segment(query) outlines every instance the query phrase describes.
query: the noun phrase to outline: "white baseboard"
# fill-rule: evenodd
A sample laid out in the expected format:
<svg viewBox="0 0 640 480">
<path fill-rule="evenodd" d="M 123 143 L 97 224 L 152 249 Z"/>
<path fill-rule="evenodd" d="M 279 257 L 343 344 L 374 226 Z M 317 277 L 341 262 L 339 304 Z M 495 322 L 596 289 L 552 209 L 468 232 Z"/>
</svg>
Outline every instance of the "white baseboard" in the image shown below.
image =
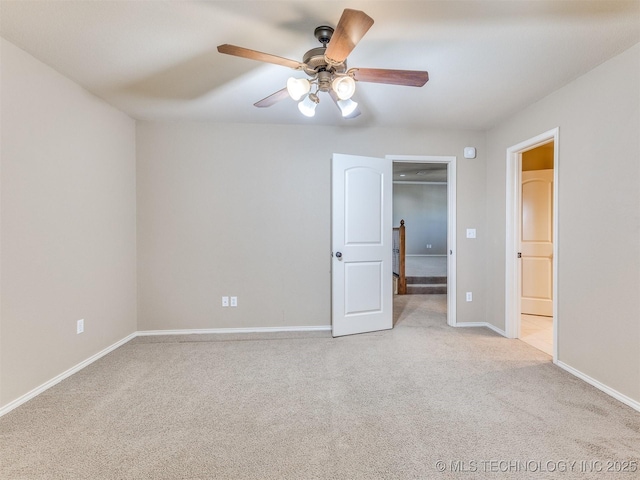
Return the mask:
<svg viewBox="0 0 640 480">
<path fill-rule="evenodd" d="M 485 327 L 490 329 L 502 336 L 506 337 L 506 333 L 502 330 L 491 324 L 487 322 L 457 322 L 454 327 Z"/>
<path fill-rule="evenodd" d="M 136 337 L 136 332 L 135 332 L 109 346 L 48 381 L 9 403 L 0 409 L 0 418 L 14 409 L 65 379 L 121 346 Z"/>
<path fill-rule="evenodd" d="M 140 331 L 136 332 L 137 336 L 170 335 L 210 334 L 227 334 L 250 333 L 266 333 L 291 332 L 331 331 L 331 325 L 325 326 L 309 326 L 287 327 L 258 327 L 236 328 L 192 329 L 166 330 L 154 330 Z"/>
<path fill-rule="evenodd" d="M 135 332 L 90 357 L 4 406 L 0 408 L 0 417 L 6 414 L 99 359 L 138 336 L 168 335 L 205 334 L 246 333 L 304 332 L 317 331 L 331 331 L 331 325 L 325 326 L 285 327 L 228 328 L 204 329 L 156 330 Z M 640 412 L 640 402 L 633 399 L 609 387 L 568 365 L 559 361 L 555 363 L 561 368 L 634 409 Z M 505 332 L 486 322 L 458 322 L 455 327 L 486 327 L 505 337 Z"/>
<path fill-rule="evenodd" d="M 597 380 L 566 364 L 560 361 L 555 362 L 559 367 L 584 381 L 614 398 L 627 405 L 635 410 L 640 412 L 640 402 L 637 401 L 603 384 Z"/>
<path fill-rule="evenodd" d="M 165 335 L 206 334 L 251 333 L 297 332 L 324 331 L 331 331 L 331 325 L 325 326 L 278 327 L 234 328 L 200 329 L 166 330 L 138 331 L 133 333 L 90 357 L 69 369 L 0 408 L 0 418 L 4 415 L 50 388 L 104 356 L 138 336 Z"/>
<path fill-rule="evenodd" d="M 640 412 L 640 402 L 635 400 L 600 382 L 561 361 L 556 361 L 555 364 L 564 370 L 577 377 L 612 397 L 627 405 L 635 410 Z M 493 325 L 486 322 L 459 322 L 454 326 L 459 327 L 486 327 L 505 337 L 506 337 L 506 333 Z"/>
</svg>

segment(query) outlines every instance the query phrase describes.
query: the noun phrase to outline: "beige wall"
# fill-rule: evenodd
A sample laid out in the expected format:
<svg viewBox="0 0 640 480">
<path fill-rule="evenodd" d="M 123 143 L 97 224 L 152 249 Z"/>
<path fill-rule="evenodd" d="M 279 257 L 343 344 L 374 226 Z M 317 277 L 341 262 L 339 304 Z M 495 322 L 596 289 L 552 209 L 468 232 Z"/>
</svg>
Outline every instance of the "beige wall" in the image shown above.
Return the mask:
<svg viewBox="0 0 640 480">
<path fill-rule="evenodd" d="M 506 148 L 559 126 L 559 157 L 557 161 L 559 197 L 558 260 L 558 360 L 640 402 L 640 70 L 640 45 L 636 45 L 494 128 L 487 134 L 487 229 L 491 232 L 487 247 L 487 284 L 492 285 L 487 298 L 487 320 L 500 328 L 504 328 L 505 237 L 505 180 Z"/>
<path fill-rule="evenodd" d="M 458 321 L 481 321 L 485 318 L 483 240 L 484 207 L 480 199 L 484 197 L 484 134 L 471 132 L 447 132 L 300 126 L 193 123 L 161 123 L 139 122 L 137 128 L 138 260 L 138 330 L 238 327 L 317 326 L 330 325 L 330 159 L 333 152 L 374 156 L 390 154 L 419 155 L 458 155 L 458 295 L 464 300 L 464 291 L 474 291 L 474 303 L 458 302 Z M 238 308 L 221 308 L 220 303 L 222 295 L 236 295 L 240 299 Z M 463 146 L 478 147 L 478 159 L 462 160 Z M 465 227 L 478 227 L 479 239 L 467 241 L 461 233 Z"/>
<path fill-rule="evenodd" d="M 6 41 L 1 40 L 1 184 L 0 238 L 1 242 L 0 377 L 0 408 L 130 334 L 136 330 L 135 235 L 135 124 L 130 118 L 88 93 L 77 85 Z M 76 335 L 76 320 L 85 318 L 85 333 Z"/>
</svg>

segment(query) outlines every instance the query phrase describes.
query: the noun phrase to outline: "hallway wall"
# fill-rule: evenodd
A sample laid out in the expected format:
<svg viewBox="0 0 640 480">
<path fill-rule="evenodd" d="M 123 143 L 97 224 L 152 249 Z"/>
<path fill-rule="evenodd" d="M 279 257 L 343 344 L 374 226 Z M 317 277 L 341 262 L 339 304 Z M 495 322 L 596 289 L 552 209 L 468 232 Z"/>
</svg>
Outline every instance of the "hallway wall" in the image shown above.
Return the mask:
<svg viewBox="0 0 640 480">
<path fill-rule="evenodd" d="M 393 226 L 400 226 L 400 220 L 405 219 L 406 243 L 406 255 L 447 255 L 447 184 L 409 184 L 393 183 Z M 431 248 L 426 246 L 431 244 Z"/>
<path fill-rule="evenodd" d="M 640 250 L 640 115 L 640 43 L 497 126 L 487 133 L 487 229 L 489 233 L 486 255 L 487 283 L 494 287 L 487 291 L 487 320 L 499 328 L 504 328 L 505 282 L 505 189 L 506 148 L 559 126 L 559 157 L 556 162 L 559 177 L 558 286 L 558 360 L 640 403 Z"/>
</svg>

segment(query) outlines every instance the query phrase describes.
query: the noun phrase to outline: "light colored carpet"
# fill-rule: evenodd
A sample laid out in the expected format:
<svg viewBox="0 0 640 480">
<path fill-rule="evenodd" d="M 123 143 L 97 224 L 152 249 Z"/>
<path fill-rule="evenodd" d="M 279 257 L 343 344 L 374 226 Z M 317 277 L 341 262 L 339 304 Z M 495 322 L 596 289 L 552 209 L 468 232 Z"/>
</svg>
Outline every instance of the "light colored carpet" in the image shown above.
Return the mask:
<svg viewBox="0 0 640 480">
<path fill-rule="evenodd" d="M 396 327 L 390 331 L 332 339 L 328 333 L 252 335 L 204 335 L 137 338 L 0 419 L 0 479 L 429 479 L 452 478 L 639 478 L 637 473 L 597 473 L 609 463 L 640 460 L 640 414 L 553 365 L 546 354 L 518 340 L 508 340 L 486 329 L 456 329 L 445 326 L 445 295 L 409 295 L 396 298 Z M 450 471 L 464 466 L 466 473 Z"/>
</svg>

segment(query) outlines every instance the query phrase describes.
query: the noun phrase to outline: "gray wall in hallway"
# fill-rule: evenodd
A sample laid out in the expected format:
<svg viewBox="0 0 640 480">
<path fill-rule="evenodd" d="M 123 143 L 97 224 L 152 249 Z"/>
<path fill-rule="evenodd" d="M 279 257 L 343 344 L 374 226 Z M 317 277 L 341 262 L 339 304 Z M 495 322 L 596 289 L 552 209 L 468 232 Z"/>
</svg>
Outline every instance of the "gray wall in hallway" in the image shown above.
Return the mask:
<svg viewBox="0 0 640 480">
<path fill-rule="evenodd" d="M 400 220 L 405 219 L 406 245 L 406 254 L 411 255 L 446 255 L 447 249 L 447 184 L 408 184 L 394 183 L 393 190 L 393 226 L 400 226 Z M 431 244 L 431 248 L 426 247 Z"/>
</svg>

